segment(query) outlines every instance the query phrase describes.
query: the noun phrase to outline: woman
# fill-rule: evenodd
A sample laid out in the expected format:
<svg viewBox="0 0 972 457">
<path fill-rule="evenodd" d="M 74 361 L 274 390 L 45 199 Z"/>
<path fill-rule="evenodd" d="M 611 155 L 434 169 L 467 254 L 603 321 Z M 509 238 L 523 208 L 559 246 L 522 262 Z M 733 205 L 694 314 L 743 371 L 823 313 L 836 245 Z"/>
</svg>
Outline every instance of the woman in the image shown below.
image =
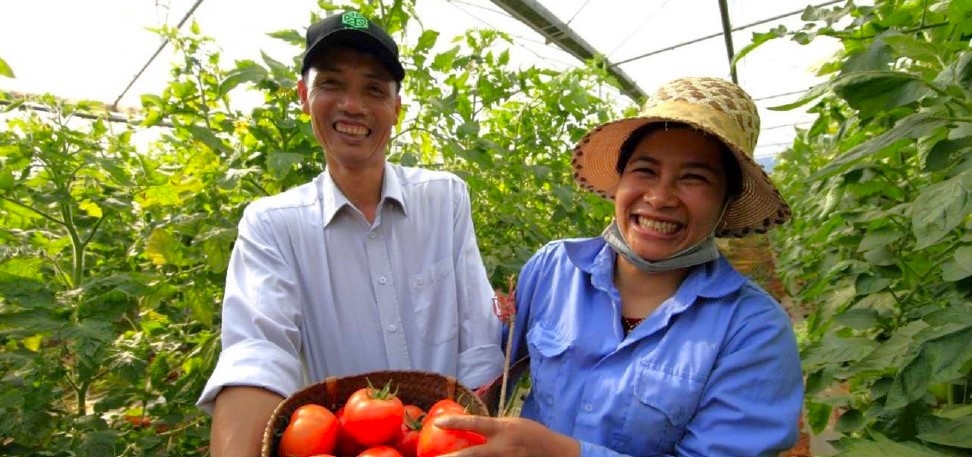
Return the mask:
<svg viewBox="0 0 972 457">
<path fill-rule="evenodd" d="M 787 220 L 790 210 L 764 172 L 751 158 L 758 137 L 759 119 L 753 100 L 735 84 L 715 78 L 685 78 L 663 85 L 638 117 L 595 127 L 574 149 L 574 177 L 580 186 L 615 202 L 615 219 L 599 238 L 559 240 L 539 250 L 522 269 L 516 294 L 517 316 L 514 354 L 530 356 L 532 388 L 519 418 L 444 417 L 436 425 L 486 434 L 488 443 L 451 454 L 455 457 L 492 456 L 773 456 L 794 445 L 802 402 L 802 376 L 795 339 L 787 314 L 775 300 L 735 270 L 718 251 L 714 238 L 760 233 Z"/>
</svg>

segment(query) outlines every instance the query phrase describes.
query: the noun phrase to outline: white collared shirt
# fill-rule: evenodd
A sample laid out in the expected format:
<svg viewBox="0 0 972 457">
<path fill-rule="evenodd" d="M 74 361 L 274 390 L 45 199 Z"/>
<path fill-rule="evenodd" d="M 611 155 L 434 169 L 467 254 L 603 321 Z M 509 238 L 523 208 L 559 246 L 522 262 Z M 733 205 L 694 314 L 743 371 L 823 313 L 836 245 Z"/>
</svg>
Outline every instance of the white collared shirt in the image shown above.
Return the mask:
<svg viewBox="0 0 972 457">
<path fill-rule="evenodd" d="M 222 313 L 222 353 L 197 405 L 211 413 L 214 399 L 223 386 L 258 386 L 286 397 L 305 385 L 332 376 L 343 376 L 384 369 L 433 371 L 454 377 L 471 389 L 495 379 L 502 371 L 503 355 L 500 348 L 500 321 L 492 314 L 492 293 L 477 245 L 471 218 L 468 190 L 464 182 L 450 173 L 398 166 L 386 162 L 381 196 L 373 225 L 346 199 L 326 171 L 309 183 L 280 194 L 255 201 L 244 212 L 228 269 Z"/>
</svg>

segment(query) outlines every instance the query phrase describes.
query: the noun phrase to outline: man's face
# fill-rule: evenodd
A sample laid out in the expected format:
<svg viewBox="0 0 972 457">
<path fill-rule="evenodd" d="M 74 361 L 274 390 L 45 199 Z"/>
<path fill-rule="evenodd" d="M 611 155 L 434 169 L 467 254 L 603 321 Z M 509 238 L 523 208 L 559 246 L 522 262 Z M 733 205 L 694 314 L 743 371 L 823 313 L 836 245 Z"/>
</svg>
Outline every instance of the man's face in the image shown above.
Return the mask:
<svg viewBox="0 0 972 457">
<path fill-rule="evenodd" d="M 310 115 L 314 133 L 325 152 L 325 158 L 329 167 L 360 168 L 384 163 L 384 153 L 393 126 L 397 123 L 401 102 L 396 83 L 390 73 L 374 56 L 349 48 L 337 48 L 324 51 L 307 73 L 306 78 L 298 83 L 298 91 L 304 112 Z"/>
</svg>

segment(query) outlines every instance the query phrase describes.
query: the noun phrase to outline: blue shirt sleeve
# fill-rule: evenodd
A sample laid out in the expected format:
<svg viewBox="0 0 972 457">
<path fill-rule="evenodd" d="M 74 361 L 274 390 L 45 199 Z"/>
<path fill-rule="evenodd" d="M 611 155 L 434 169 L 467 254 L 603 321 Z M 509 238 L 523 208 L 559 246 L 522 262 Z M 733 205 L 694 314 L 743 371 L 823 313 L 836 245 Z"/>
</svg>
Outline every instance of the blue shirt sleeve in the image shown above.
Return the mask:
<svg viewBox="0 0 972 457">
<path fill-rule="evenodd" d="M 696 413 L 687 426 L 684 437 L 676 446 L 677 456 L 777 456 L 780 451 L 790 448 L 797 440 L 797 423 L 802 406 L 803 392 L 802 373 L 795 339 L 789 318 L 781 308 L 774 306 L 748 316 L 735 330 L 710 374 Z M 757 296 L 748 299 L 761 299 Z"/>
</svg>

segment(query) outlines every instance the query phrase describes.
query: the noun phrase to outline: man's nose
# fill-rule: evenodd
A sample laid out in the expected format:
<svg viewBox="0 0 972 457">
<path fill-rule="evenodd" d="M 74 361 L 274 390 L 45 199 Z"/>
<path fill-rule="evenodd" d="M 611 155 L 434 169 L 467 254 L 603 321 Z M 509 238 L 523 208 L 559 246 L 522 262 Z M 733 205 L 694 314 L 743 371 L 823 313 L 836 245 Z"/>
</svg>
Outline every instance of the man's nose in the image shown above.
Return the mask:
<svg viewBox="0 0 972 457">
<path fill-rule="evenodd" d="M 339 107 L 343 110 L 350 114 L 363 114 L 364 108 L 360 94 L 353 91 L 347 91 L 340 101 Z"/>
</svg>

